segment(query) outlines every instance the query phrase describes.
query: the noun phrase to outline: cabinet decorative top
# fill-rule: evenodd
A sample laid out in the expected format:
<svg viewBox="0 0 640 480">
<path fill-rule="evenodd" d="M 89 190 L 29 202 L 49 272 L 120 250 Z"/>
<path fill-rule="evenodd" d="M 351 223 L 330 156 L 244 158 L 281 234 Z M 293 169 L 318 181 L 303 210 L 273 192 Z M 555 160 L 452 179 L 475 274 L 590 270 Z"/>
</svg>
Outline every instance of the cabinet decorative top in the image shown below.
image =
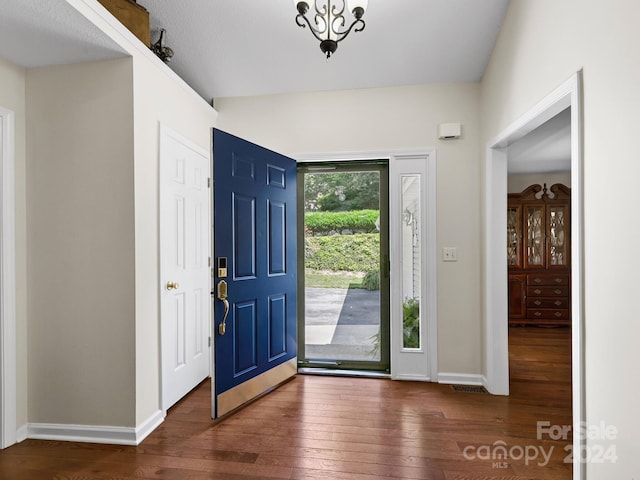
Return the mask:
<svg viewBox="0 0 640 480">
<path fill-rule="evenodd" d="M 565 200 L 571 198 L 571 188 L 559 183 L 553 184 L 548 190 L 545 182 L 543 186 L 536 184 L 531 185 L 519 193 L 512 193 L 508 194 L 509 199 L 532 200 L 540 200 L 544 201 L 555 200 Z"/>
</svg>

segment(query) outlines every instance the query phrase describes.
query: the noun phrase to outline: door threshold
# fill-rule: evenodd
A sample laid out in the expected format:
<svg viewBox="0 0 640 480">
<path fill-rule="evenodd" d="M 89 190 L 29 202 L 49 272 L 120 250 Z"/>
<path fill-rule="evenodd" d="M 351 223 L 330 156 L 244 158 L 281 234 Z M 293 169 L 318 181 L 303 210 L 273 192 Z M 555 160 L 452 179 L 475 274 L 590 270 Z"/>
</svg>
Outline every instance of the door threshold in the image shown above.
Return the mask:
<svg viewBox="0 0 640 480">
<path fill-rule="evenodd" d="M 298 368 L 298 374 L 303 375 L 312 375 L 335 376 L 357 377 L 390 379 L 391 377 L 390 373 L 383 372 L 360 370 L 343 370 L 323 368 L 316 368 L 304 367 L 302 368 Z"/>
</svg>

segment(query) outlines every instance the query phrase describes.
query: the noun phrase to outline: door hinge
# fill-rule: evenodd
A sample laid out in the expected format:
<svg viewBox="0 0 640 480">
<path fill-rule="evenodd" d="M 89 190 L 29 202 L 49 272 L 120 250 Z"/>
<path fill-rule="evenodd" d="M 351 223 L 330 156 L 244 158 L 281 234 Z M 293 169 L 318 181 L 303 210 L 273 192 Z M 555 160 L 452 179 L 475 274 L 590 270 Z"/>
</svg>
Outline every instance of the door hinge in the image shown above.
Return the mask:
<svg viewBox="0 0 640 480">
<path fill-rule="evenodd" d="M 211 338 L 209 335 L 208 340 L 208 346 L 211 347 Z"/>
<path fill-rule="evenodd" d="M 211 257 L 208 257 L 208 267 L 211 267 Z"/>
<path fill-rule="evenodd" d="M 207 179 L 207 184 L 208 188 L 211 188 L 211 179 L 209 176 Z"/>
</svg>

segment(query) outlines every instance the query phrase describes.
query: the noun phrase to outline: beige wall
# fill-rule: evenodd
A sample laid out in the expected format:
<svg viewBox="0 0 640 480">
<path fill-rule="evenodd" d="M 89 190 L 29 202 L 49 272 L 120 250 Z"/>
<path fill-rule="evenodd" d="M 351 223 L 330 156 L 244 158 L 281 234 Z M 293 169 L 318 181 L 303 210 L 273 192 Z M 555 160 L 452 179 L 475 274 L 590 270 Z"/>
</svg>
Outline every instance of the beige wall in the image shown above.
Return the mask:
<svg viewBox="0 0 640 480">
<path fill-rule="evenodd" d="M 602 421 L 619 429 L 614 441 L 588 440 L 589 447 L 616 445 L 617 463 L 588 463 L 587 468 L 588 479 L 637 478 L 640 474 L 640 458 L 637 453 L 640 416 L 637 412 L 640 383 L 635 367 L 640 364 L 640 322 L 636 321 L 637 274 L 640 264 L 636 257 L 617 258 L 611 254 L 618 240 L 635 246 L 640 240 L 640 225 L 637 221 L 636 202 L 632 201 L 640 171 L 637 149 L 640 103 L 640 62 L 640 30 L 636 27 L 640 14 L 640 3 L 635 0 L 614 0 L 606 2 L 598 0 L 512 0 L 498 41 L 482 84 L 482 108 L 483 144 L 499 133 L 579 69 L 583 69 L 584 123 L 584 186 L 586 385 L 586 415 L 589 424 L 599 425 Z"/>
<path fill-rule="evenodd" d="M 479 149 L 479 84 L 448 84 L 270 96 L 215 99 L 215 106 L 219 113 L 219 128 L 274 150 L 294 156 L 298 154 L 367 151 L 435 147 L 437 154 L 438 338 L 439 371 L 443 373 L 482 374 L 482 356 L 480 306 L 480 255 L 479 194 L 480 182 Z M 463 137 L 458 140 L 441 141 L 436 138 L 438 123 L 459 122 L 463 124 Z M 458 263 L 441 263 L 441 251 L 443 246 L 458 247 Z"/>
<path fill-rule="evenodd" d="M 158 190 L 159 126 L 162 122 L 207 150 L 210 146 L 210 133 L 217 115 L 214 110 L 163 73 L 148 59 L 135 57 L 112 61 L 34 69 L 27 71 L 29 171 L 29 286 L 31 310 L 29 316 L 29 422 L 135 427 L 143 424 L 160 410 L 160 392 L 158 226 Z"/>
<path fill-rule="evenodd" d="M 165 125 L 207 151 L 211 149 L 211 130 L 216 124 L 217 112 L 200 98 L 178 85 L 162 71 L 164 65 L 159 66 L 143 58 L 134 58 L 135 151 L 135 255 L 136 277 L 135 281 L 136 295 L 136 424 L 140 425 L 160 408 L 160 387 L 159 316 L 160 292 L 159 262 L 158 190 L 159 124 Z"/>
<path fill-rule="evenodd" d="M 0 106 L 14 112 L 15 126 L 14 146 L 15 150 L 15 179 L 16 277 L 16 297 L 17 383 L 17 426 L 26 425 L 28 415 L 27 408 L 27 284 L 27 277 L 26 268 L 27 262 L 26 235 L 26 218 L 25 137 L 25 102 L 26 74 L 25 70 L 0 57 Z"/>
<path fill-rule="evenodd" d="M 29 355 L 29 421 L 33 423 L 134 426 L 135 388 L 135 336 L 133 126 L 132 63 L 130 59 L 32 69 L 27 72 L 27 197 L 29 322 L 28 329 Z"/>
</svg>

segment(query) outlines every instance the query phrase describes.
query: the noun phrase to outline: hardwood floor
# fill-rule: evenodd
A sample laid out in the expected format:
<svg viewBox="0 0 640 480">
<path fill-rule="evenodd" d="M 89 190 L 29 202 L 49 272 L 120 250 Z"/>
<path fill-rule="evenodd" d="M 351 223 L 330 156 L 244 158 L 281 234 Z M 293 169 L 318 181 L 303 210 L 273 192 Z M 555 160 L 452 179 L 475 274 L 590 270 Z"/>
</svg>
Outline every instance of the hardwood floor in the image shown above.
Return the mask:
<svg viewBox="0 0 640 480">
<path fill-rule="evenodd" d="M 216 425 L 209 419 L 210 405 L 209 381 L 204 383 L 171 409 L 164 423 L 137 447 L 28 440 L 0 452 L 0 478 L 8 480 L 153 479 L 179 480 L 228 479 L 350 479 L 363 480 L 385 478 L 464 480 L 562 480 L 572 478 L 571 465 L 563 462 L 567 453 L 564 449 L 572 440 L 552 441 L 546 433 L 537 439 L 537 421 L 547 422 L 551 425 L 571 425 L 570 350 L 570 331 L 566 329 L 511 328 L 510 334 L 511 396 L 500 397 L 487 394 L 454 392 L 451 386 L 428 383 L 337 377 L 300 376 Z M 546 464 L 542 455 L 551 452 L 550 459 Z"/>
</svg>

